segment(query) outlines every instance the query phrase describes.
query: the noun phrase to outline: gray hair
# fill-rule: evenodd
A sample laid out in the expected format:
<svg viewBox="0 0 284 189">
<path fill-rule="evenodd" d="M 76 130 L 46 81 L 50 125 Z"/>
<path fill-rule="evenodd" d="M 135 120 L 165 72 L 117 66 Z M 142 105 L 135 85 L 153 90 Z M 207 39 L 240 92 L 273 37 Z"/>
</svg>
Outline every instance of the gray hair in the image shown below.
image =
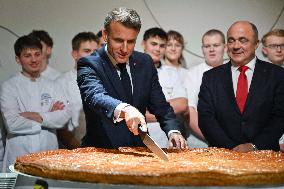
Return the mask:
<svg viewBox="0 0 284 189">
<path fill-rule="evenodd" d="M 118 22 L 129 28 L 132 28 L 138 31 L 140 31 L 141 25 L 141 21 L 140 17 L 136 11 L 132 9 L 124 7 L 114 8 L 111 12 L 110 11 L 107 15 L 104 22 L 104 28 L 108 31 L 109 31 L 111 22 Z"/>
</svg>

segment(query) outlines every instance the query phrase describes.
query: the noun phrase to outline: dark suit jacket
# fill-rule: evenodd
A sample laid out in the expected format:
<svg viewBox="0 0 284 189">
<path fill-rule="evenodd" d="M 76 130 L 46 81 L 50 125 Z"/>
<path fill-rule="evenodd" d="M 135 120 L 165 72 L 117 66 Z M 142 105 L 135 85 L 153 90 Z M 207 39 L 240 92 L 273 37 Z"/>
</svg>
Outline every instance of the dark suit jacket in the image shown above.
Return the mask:
<svg viewBox="0 0 284 189">
<path fill-rule="evenodd" d="M 116 148 L 124 146 L 144 146 L 139 136 L 134 136 L 127 127 L 125 121 L 114 123 L 113 116 L 115 108 L 121 103 L 126 101 L 126 97 L 116 69 L 112 64 L 107 55 L 103 47 L 88 57 L 83 58 L 78 61 L 78 76 L 77 81 L 80 89 L 84 110 L 86 117 L 87 132 L 82 142 L 82 146 L 92 146 L 106 148 Z M 158 76 L 152 60 L 149 55 L 148 55 L 134 51 L 129 59 L 133 88 L 133 106 L 135 107 L 144 115 L 147 109 L 156 116 L 163 130 L 167 133 L 171 130 L 179 130 L 178 127 L 180 123 L 177 121 L 173 110 L 165 98 L 158 80 Z"/>
<path fill-rule="evenodd" d="M 199 95 L 198 109 L 199 119 L 199 126 L 206 139 L 210 145 L 218 147 L 233 148 L 240 144 L 247 143 L 252 143 L 256 145 L 258 149 L 266 149 L 279 150 L 278 140 L 284 132 L 284 69 L 269 63 L 257 59 L 248 95 L 243 114 L 241 114 L 235 99 L 233 88 L 230 62 L 208 71 L 204 73 Z"/>
</svg>

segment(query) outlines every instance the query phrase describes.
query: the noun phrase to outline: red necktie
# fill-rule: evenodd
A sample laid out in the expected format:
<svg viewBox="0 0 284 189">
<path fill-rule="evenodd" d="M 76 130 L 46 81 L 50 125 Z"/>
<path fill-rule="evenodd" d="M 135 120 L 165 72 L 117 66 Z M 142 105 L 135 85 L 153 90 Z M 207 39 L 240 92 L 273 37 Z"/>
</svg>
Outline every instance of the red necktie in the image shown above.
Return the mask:
<svg viewBox="0 0 284 189">
<path fill-rule="evenodd" d="M 236 100 L 239 107 L 241 113 L 243 113 L 244 108 L 248 93 L 248 83 L 247 78 L 245 74 L 245 73 L 249 68 L 246 66 L 242 66 L 237 69 L 241 72 L 238 79 L 236 95 Z"/>
</svg>

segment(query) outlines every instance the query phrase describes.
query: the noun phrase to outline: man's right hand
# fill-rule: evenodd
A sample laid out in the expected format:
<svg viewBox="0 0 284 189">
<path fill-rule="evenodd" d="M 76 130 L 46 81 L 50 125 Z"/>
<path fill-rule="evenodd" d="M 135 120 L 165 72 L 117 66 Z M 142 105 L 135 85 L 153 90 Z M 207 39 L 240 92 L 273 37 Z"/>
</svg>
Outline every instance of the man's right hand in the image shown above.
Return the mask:
<svg viewBox="0 0 284 189">
<path fill-rule="evenodd" d="M 122 114 L 121 118 L 124 118 L 127 126 L 130 131 L 135 135 L 137 135 L 139 134 L 138 130 L 138 126 L 141 125 L 142 127 L 141 126 L 142 131 L 147 132 L 147 128 L 145 120 L 145 117 L 134 107 L 129 105 L 122 109 Z"/>
<path fill-rule="evenodd" d="M 27 119 L 28 119 L 38 122 L 38 123 L 42 123 L 43 121 L 43 119 L 39 113 L 35 112 L 23 112 L 19 113 L 19 115 Z"/>
</svg>

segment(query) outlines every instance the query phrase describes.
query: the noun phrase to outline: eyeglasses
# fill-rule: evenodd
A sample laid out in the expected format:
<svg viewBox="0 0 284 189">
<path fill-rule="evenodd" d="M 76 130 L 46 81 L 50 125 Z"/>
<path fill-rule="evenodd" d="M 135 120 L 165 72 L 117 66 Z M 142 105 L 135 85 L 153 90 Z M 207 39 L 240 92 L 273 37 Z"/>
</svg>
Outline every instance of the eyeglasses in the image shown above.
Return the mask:
<svg viewBox="0 0 284 189">
<path fill-rule="evenodd" d="M 270 44 L 265 47 L 267 47 L 271 49 L 275 49 L 274 50 L 278 49 L 278 47 L 282 50 L 284 50 L 284 44 Z"/>
</svg>

